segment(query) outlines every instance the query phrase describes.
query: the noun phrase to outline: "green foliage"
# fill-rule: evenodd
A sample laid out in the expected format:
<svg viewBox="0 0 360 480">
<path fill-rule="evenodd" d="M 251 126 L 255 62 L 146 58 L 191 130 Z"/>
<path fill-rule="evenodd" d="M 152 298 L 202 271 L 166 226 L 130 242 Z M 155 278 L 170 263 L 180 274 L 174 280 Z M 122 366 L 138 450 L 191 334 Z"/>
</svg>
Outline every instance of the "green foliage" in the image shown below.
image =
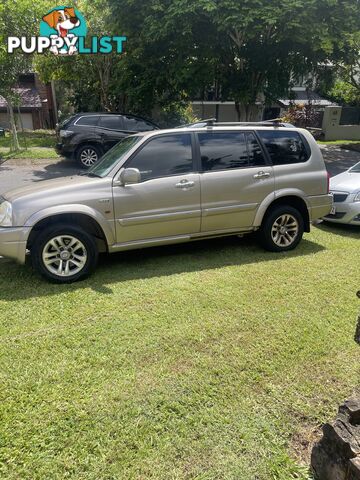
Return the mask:
<svg viewBox="0 0 360 480">
<path fill-rule="evenodd" d="M 131 72 L 126 83 L 131 95 L 138 97 L 136 87 L 142 86 L 141 104 L 151 103 L 166 92 L 178 98 L 178 91 L 184 92 L 190 97 L 210 87 L 215 82 L 221 85 L 222 99 L 234 99 L 238 104 L 253 105 L 257 100 L 269 102 L 287 92 L 293 77 L 317 69 L 319 63 L 332 59 L 344 58 L 346 47 L 346 36 L 358 27 L 359 4 L 350 0 L 339 2 L 331 0 L 281 0 L 275 3 L 264 0 L 245 0 L 241 2 L 230 0 L 219 2 L 212 0 L 150 0 L 145 3 L 138 0 L 108 0 L 113 14 L 112 21 L 117 27 L 125 31 L 129 39 L 126 60 L 126 70 Z"/>
<path fill-rule="evenodd" d="M 343 80 L 337 80 L 332 88 L 328 93 L 331 98 L 336 102 L 343 105 L 354 106 L 360 106 L 360 89 L 349 83 Z"/>
<path fill-rule="evenodd" d="M 176 102 L 172 103 L 166 104 L 161 108 L 161 104 L 158 109 L 153 112 L 153 118 L 156 123 L 162 128 L 169 128 L 185 124 L 193 123 L 199 120 L 194 114 L 192 108 L 190 104 L 186 104 L 182 102 Z"/>
</svg>

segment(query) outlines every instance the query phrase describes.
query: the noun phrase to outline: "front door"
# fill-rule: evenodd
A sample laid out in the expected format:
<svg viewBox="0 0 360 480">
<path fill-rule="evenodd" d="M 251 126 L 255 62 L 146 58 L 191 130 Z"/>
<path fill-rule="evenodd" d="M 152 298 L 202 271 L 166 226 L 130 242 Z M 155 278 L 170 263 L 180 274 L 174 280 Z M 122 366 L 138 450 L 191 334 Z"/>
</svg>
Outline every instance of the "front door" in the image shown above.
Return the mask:
<svg viewBox="0 0 360 480">
<path fill-rule="evenodd" d="M 125 168 L 138 168 L 141 174 L 141 183 L 113 187 L 113 193 L 115 212 L 117 243 L 122 243 L 186 235 L 200 232 L 200 176 L 194 168 L 192 150 L 192 135 L 188 133 L 158 135 L 149 139 L 140 150 L 126 163 Z"/>
<path fill-rule="evenodd" d="M 268 164 L 267 160 L 254 132 L 245 132 L 233 131 L 225 132 L 214 131 L 210 132 L 198 133 L 201 161 L 201 170 L 202 232 L 209 232 L 221 230 L 234 230 L 252 227 L 258 207 L 264 199 L 270 195 L 274 196 L 275 185 L 274 180 L 273 167 Z"/>
</svg>

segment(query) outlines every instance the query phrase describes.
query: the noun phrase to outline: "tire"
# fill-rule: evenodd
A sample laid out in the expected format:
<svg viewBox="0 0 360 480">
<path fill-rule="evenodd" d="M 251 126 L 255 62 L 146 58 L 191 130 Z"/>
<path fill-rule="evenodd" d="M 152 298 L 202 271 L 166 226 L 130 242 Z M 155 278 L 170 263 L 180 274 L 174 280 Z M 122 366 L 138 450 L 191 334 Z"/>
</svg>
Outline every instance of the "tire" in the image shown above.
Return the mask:
<svg viewBox="0 0 360 480">
<path fill-rule="evenodd" d="M 76 156 L 77 160 L 83 168 L 89 169 L 93 165 L 101 158 L 102 154 L 100 147 L 89 144 L 81 146 L 77 151 Z"/>
<path fill-rule="evenodd" d="M 259 231 L 259 241 L 266 250 L 276 252 L 288 251 L 294 249 L 298 245 L 302 238 L 304 231 L 304 220 L 300 212 L 292 206 L 283 205 L 271 209 L 267 214 Z"/>
<path fill-rule="evenodd" d="M 84 278 L 91 274 L 97 265 L 98 255 L 98 249 L 94 237 L 89 234 L 80 228 L 65 224 L 50 227 L 41 232 L 36 238 L 31 249 L 31 256 L 33 268 L 39 272 L 45 278 L 55 283 L 71 283 Z"/>
</svg>

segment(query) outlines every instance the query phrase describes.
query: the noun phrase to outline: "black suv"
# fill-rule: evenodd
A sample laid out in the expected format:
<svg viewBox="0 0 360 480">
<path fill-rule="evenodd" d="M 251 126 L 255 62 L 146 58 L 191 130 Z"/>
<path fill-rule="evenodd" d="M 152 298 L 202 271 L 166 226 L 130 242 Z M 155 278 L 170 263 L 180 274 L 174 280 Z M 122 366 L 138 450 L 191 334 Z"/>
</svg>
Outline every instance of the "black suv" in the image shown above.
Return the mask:
<svg viewBox="0 0 360 480">
<path fill-rule="evenodd" d="M 87 168 L 91 166 L 108 150 L 126 136 L 139 132 L 155 130 L 159 128 L 155 124 L 142 118 L 129 115 L 108 113 L 79 113 L 69 118 L 57 127 L 57 132 L 58 142 L 56 146 L 56 150 L 60 155 L 71 158 L 75 157 L 81 164 L 82 166 Z"/>
</svg>

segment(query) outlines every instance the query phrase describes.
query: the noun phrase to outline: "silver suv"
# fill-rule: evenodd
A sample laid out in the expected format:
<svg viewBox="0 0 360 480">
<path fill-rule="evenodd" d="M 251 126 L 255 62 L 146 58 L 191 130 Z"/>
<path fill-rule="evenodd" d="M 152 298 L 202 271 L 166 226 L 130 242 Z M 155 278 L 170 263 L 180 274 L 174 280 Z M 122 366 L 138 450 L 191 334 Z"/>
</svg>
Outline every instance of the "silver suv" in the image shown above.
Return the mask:
<svg viewBox="0 0 360 480">
<path fill-rule="evenodd" d="M 262 244 L 267 250 L 279 252 L 295 249 L 301 239 L 304 231 L 309 232 L 311 220 L 326 216 L 331 211 L 332 199 L 328 192 L 329 179 L 319 147 L 307 131 L 279 123 L 234 124 L 205 121 L 179 128 L 147 132 L 128 136 L 105 154 L 103 158 L 87 172 L 76 176 L 40 182 L 8 192 L 0 200 L 0 255 L 25 263 L 26 253 L 30 252 L 33 265 L 46 278 L 58 282 L 73 282 L 89 274 L 96 266 L 99 252 L 113 252 L 256 231 Z"/>
</svg>

